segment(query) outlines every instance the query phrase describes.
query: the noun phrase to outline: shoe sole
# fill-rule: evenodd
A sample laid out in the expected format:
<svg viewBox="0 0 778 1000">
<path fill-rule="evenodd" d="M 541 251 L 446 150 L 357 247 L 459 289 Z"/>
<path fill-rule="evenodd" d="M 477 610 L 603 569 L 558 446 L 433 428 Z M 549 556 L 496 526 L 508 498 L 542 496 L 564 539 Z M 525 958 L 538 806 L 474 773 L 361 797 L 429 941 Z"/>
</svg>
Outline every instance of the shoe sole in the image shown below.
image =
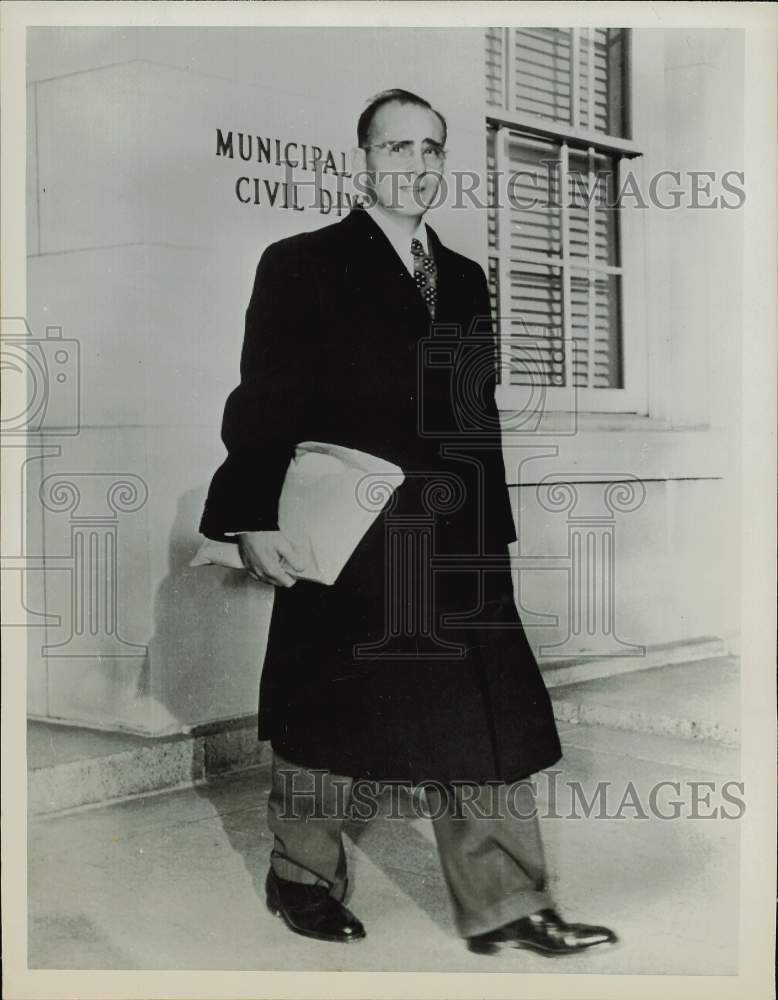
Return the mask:
<svg viewBox="0 0 778 1000">
<path fill-rule="evenodd" d="M 481 945 L 468 944 L 468 950 L 475 954 L 486 955 L 494 955 L 503 951 L 514 950 L 526 950 L 547 957 L 563 957 L 583 953 L 604 945 L 615 946 L 618 942 L 618 938 L 613 940 L 598 942 L 582 946 L 556 950 L 546 949 L 529 943 L 505 941 Z"/>
<path fill-rule="evenodd" d="M 349 944 L 366 939 L 365 933 L 343 937 L 335 937 L 320 933 L 305 931 L 297 927 L 289 921 L 281 909 L 276 907 L 268 901 L 266 904 L 268 910 L 272 915 L 281 919 L 289 930 L 301 936 L 330 943 L 336 943 Z"/>
</svg>

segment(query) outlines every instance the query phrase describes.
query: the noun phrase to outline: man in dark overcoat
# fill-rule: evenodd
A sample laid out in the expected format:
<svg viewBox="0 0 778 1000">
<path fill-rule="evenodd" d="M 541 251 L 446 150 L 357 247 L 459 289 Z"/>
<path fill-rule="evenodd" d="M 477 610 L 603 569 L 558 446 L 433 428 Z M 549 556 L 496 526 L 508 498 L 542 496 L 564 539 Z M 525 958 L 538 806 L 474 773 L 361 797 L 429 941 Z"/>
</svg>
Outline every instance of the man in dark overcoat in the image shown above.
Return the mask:
<svg viewBox="0 0 778 1000">
<path fill-rule="evenodd" d="M 240 383 L 227 400 L 221 433 L 229 455 L 212 480 L 201 524 L 203 535 L 237 543 L 249 574 L 276 587 L 259 699 L 259 739 L 271 741 L 274 757 L 268 822 L 275 839 L 267 885 L 267 903 L 296 933 L 331 941 L 358 941 L 366 930 L 343 903 L 348 879 L 342 837 L 343 809 L 356 781 L 399 782 L 425 790 L 457 928 L 472 950 L 490 952 L 503 944 L 557 955 L 616 940 L 606 928 L 564 922 L 547 893 L 546 874 L 530 775 L 558 761 L 561 752 L 549 698 L 516 610 L 507 547 L 516 537 L 508 495 L 494 392 L 495 362 L 488 287 L 481 266 L 444 246 L 422 217 L 440 192 L 447 122 L 427 101 L 398 89 L 374 97 L 359 119 L 354 175 L 365 184 L 366 202 L 334 225 L 279 241 L 262 253 L 246 318 Z M 278 529 L 278 500 L 295 444 L 313 439 L 370 453 L 400 466 L 405 478 L 331 586 L 294 578 L 301 557 Z"/>
</svg>

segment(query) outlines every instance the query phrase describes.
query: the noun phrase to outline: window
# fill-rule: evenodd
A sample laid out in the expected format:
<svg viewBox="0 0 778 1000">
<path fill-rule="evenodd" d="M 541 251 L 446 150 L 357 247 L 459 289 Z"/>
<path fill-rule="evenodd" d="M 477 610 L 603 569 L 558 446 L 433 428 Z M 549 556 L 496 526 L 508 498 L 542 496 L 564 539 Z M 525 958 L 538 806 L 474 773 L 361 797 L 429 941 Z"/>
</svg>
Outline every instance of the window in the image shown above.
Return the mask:
<svg viewBox="0 0 778 1000">
<path fill-rule="evenodd" d="M 631 139 L 629 88 L 629 33 L 627 29 L 487 28 L 485 35 L 487 170 L 489 181 L 489 276 L 494 312 L 498 319 L 499 355 L 498 405 L 505 410 L 526 407 L 528 387 L 543 387 L 545 406 L 555 410 L 636 411 L 641 409 L 639 345 L 626 320 L 637 269 L 630 256 L 635 240 L 616 205 L 624 161 L 639 154 Z"/>
</svg>

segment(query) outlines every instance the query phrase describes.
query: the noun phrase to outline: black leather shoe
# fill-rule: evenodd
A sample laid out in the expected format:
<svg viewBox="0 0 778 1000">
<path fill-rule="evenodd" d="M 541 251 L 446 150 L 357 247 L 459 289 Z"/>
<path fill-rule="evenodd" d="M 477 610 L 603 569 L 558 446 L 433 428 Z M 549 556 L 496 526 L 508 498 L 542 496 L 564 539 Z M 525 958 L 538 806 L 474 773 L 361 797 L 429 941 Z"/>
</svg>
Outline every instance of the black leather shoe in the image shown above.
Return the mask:
<svg viewBox="0 0 778 1000">
<path fill-rule="evenodd" d="M 618 939 L 615 933 L 606 927 L 576 923 L 568 924 L 552 909 L 546 909 L 512 922 L 498 929 L 466 939 L 470 951 L 481 954 L 493 954 L 502 948 L 510 947 L 520 949 L 527 949 L 549 956 L 573 954 L 600 944 L 615 943 Z"/>
<path fill-rule="evenodd" d="M 267 906 L 271 913 L 282 918 L 289 929 L 298 934 L 324 941 L 345 943 L 363 939 L 366 935 L 363 925 L 349 910 L 330 895 L 326 887 L 290 881 L 277 876 L 271 868 L 266 879 Z"/>
</svg>

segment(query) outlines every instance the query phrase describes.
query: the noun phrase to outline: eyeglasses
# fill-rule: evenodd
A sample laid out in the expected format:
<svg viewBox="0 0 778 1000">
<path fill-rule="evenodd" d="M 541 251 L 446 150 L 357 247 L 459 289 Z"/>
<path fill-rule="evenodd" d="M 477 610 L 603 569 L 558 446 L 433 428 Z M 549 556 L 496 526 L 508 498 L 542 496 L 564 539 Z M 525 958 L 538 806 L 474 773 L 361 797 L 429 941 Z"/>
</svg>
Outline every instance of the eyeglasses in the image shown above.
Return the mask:
<svg viewBox="0 0 778 1000">
<path fill-rule="evenodd" d="M 381 150 L 386 156 L 388 160 L 399 163 L 408 163 L 415 157 L 416 145 L 415 140 L 402 140 L 398 141 L 390 140 L 360 147 L 366 150 L 373 149 Z M 446 156 L 446 151 L 440 144 L 430 141 L 422 142 L 421 153 L 425 166 L 438 167 L 444 163 Z"/>
</svg>

